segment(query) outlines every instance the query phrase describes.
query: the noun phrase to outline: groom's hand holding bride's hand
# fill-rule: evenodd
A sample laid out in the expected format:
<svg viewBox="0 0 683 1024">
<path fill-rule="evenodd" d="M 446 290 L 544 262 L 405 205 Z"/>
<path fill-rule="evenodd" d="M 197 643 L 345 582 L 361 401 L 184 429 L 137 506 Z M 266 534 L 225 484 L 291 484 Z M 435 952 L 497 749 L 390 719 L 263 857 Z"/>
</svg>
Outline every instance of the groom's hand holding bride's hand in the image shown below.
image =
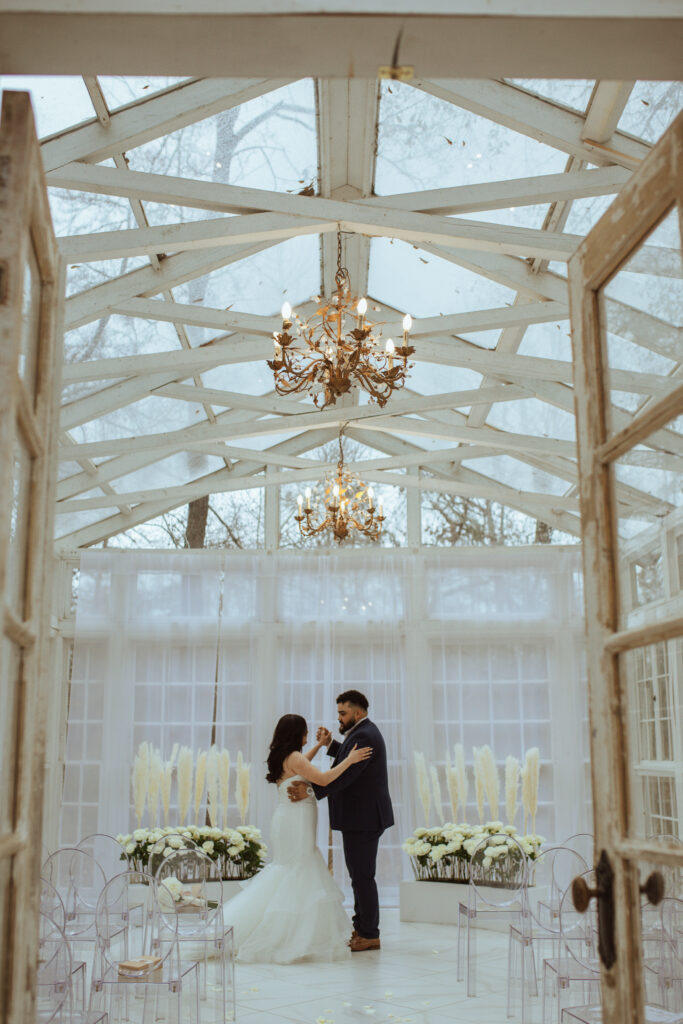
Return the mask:
<svg viewBox="0 0 683 1024">
<path fill-rule="evenodd" d="M 309 794 L 309 783 L 302 780 L 294 780 L 287 788 L 287 792 L 290 802 L 297 802 L 306 798 Z"/>
<path fill-rule="evenodd" d="M 317 742 L 321 743 L 328 747 L 332 739 L 332 735 L 330 730 L 323 726 L 319 726 L 317 730 L 316 738 Z"/>
</svg>

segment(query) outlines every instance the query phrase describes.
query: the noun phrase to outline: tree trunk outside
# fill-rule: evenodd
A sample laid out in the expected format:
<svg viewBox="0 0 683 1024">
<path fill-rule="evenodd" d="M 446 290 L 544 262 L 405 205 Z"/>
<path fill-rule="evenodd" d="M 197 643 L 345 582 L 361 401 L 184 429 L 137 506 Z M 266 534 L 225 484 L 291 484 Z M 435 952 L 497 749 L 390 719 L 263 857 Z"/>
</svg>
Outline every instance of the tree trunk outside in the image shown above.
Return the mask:
<svg viewBox="0 0 683 1024">
<path fill-rule="evenodd" d="M 207 523 L 209 504 L 209 495 L 205 495 L 190 502 L 188 506 L 188 515 L 185 536 L 186 546 L 189 548 L 203 548 L 204 546 Z"/>
<path fill-rule="evenodd" d="M 552 537 L 552 528 L 546 523 L 538 519 L 536 525 L 535 537 L 534 539 L 535 543 L 541 543 L 546 544 L 551 543 Z"/>
</svg>

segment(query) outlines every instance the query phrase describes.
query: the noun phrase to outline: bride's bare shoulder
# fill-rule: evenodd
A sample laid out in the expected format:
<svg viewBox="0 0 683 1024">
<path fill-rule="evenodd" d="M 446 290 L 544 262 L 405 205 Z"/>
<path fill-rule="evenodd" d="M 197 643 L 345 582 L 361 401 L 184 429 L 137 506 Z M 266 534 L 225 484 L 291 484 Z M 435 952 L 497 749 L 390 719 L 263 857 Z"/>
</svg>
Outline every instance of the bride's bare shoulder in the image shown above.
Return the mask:
<svg viewBox="0 0 683 1024">
<path fill-rule="evenodd" d="M 298 769 L 302 762 L 307 761 L 300 752 L 296 751 L 288 755 L 283 762 L 282 775 L 278 781 L 278 785 L 287 780 L 293 777 L 299 773 Z"/>
</svg>

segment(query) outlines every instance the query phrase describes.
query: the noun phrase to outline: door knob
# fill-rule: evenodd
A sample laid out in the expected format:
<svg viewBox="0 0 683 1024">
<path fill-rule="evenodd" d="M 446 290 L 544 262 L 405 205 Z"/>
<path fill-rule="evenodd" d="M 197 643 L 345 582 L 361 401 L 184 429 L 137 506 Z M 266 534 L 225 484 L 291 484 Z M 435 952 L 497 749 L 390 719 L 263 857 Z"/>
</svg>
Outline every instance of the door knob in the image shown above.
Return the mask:
<svg viewBox="0 0 683 1024">
<path fill-rule="evenodd" d="M 652 906 L 656 906 L 660 903 L 664 896 L 664 890 L 665 888 L 663 874 L 659 871 L 653 871 L 649 876 L 644 884 L 639 886 L 640 893 L 645 895 Z"/>
<path fill-rule="evenodd" d="M 596 888 L 590 888 L 584 878 L 580 876 L 572 881 L 572 900 L 578 913 L 585 913 L 592 898 L 596 898 L 598 914 L 598 930 L 599 934 L 598 949 L 601 961 L 608 970 L 612 967 L 616 959 L 614 936 L 615 926 L 615 912 L 613 894 L 614 873 L 607 852 L 603 850 L 595 870 Z"/>
</svg>

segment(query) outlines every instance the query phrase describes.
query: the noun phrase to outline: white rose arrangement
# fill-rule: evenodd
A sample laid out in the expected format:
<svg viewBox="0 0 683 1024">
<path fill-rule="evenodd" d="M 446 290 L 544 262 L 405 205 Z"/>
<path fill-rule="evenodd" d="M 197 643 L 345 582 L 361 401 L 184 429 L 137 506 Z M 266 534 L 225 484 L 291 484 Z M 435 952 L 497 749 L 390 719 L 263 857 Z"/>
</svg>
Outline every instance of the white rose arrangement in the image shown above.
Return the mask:
<svg viewBox="0 0 683 1024">
<path fill-rule="evenodd" d="M 121 859 L 126 861 L 131 869 L 154 873 L 162 859 L 171 855 L 174 851 L 189 846 L 188 840 L 204 851 L 216 866 L 216 877 L 226 880 L 248 879 L 262 869 L 267 853 L 267 846 L 263 843 L 260 830 L 251 826 L 243 825 L 236 828 L 199 827 L 194 826 L 155 828 L 139 828 L 130 834 L 121 834 L 116 837 L 122 848 Z"/>
<path fill-rule="evenodd" d="M 484 847 L 482 858 L 477 860 L 477 871 L 483 884 L 501 887 L 516 887 L 519 883 L 521 865 L 520 846 L 529 861 L 533 862 L 538 856 L 545 839 L 535 834 L 520 836 L 516 829 L 499 821 L 491 821 L 481 825 L 456 824 L 450 823 L 430 828 L 420 827 L 403 843 L 402 848 L 409 855 L 416 879 L 422 881 L 466 882 L 470 879 L 472 855 L 484 840 L 490 837 L 488 845 Z"/>
</svg>

